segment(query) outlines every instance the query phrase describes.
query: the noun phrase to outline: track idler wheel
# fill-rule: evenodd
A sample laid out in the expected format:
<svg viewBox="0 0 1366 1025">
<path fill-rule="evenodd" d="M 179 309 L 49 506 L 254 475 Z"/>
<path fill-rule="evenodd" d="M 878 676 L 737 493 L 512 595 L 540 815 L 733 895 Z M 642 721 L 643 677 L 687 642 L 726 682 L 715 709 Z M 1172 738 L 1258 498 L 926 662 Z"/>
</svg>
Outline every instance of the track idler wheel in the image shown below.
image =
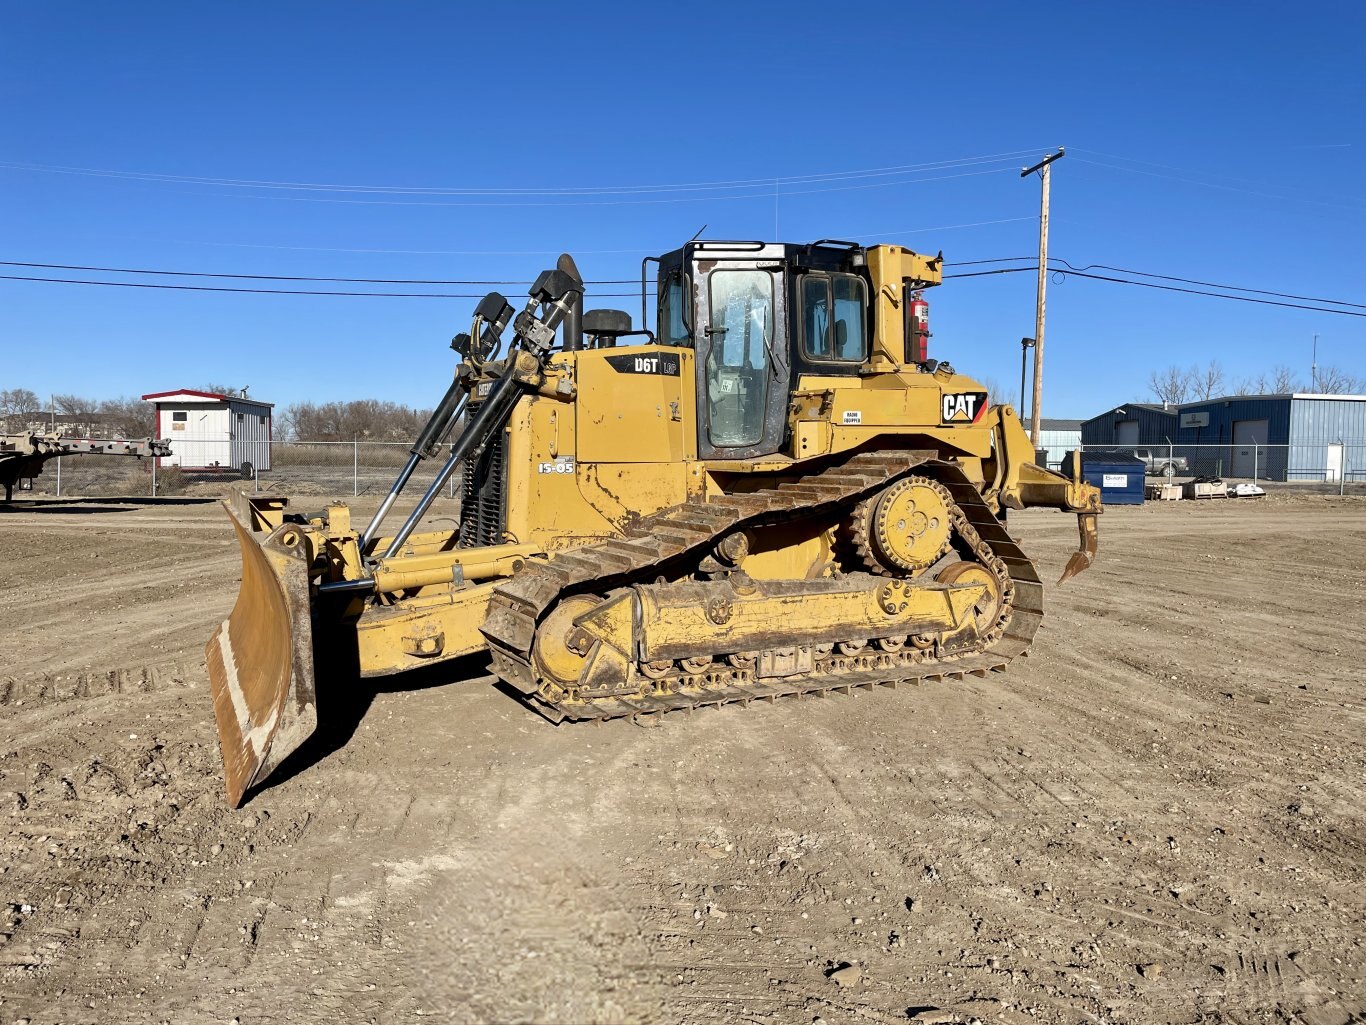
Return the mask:
<svg viewBox="0 0 1366 1025">
<path fill-rule="evenodd" d="M 568 687 L 577 683 L 585 665 L 593 641 L 573 623 L 579 616 L 591 610 L 601 603 L 601 599 L 590 595 L 577 595 L 565 599 L 551 611 L 537 631 L 533 654 L 537 667 L 542 674 L 562 686 Z"/>
<path fill-rule="evenodd" d="M 1002 597 L 1000 582 L 985 566 L 977 562 L 961 561 L 950 564 L 936 575 L 936 581 L 946 584 L 982 584 L 986 589 L 982 597 L 974 606 L 972 611 L 978 635 L 984 635 L 992 629 L 1001 611 Z"/>
</svg>

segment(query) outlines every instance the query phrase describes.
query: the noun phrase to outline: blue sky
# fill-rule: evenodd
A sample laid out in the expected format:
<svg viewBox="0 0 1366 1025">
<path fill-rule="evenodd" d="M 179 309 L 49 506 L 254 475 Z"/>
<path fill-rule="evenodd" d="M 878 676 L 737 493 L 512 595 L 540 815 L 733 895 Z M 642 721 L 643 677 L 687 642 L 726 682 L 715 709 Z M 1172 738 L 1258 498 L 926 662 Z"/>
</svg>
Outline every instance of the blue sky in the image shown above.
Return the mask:
<svg viewBox="0 0 1366 1025">
<path fill-rule="evenodd" d="M 0 167 L 0 260 L 271 275 L 462 279 L 529 278 L 567 248 L 589 279 L 636 278 L 641 256 L 673 249 L 704 225 L 710 238 L 821 237 L 900 243 L 956 261 L 1033 255 L 1037 244 L 1038 180 L 1018 178 L 1024 159 L 966 160 L 1069 147 L 1054 173 L 1051 252 L 1079 266 L 1094 263 L 1366 304 L 1366 117 L 1366 9 L 1359 5 L 1185 4 L 701 4 L 682 5 L 38 4 L 11 6 L 0 42 L 0 85 L 8 102 L 0 133 L 0 163 L 240 180 L 458 189 L 550 189 L 562 195 L 431 195 L 259 189 Z M 236 295 L 0 281 L 0 386 L 111 397 L 219 380 L 275 402 L 373 397 L 430 406 L 452 368 L 448 337 L 466 327 L 473 300 Z M 1144 395 L 1150 368 L 1219 359 L 1231 379 L 1286 363 L 1308 371 L 1311 336 L 1319 334 L 1319 361 L 1366 375 L 1366 319 L 1180 295 L 1072 278 L 1049 285 L 1045 416 L 1083 416 Z M 949 283 L 931 293 L 934 355 L 1016 390 L 1020 336 L 1033 334 L 1034 275 L 1023 273 Z M 931 163 L 940 169 L 791 183 L 756 189 L 563 194 L 564 190 L 803 177 Z M 119 276 L 0 268 L 5 273 L 113 279 Z M 589 300 L 638 311 L 632 298 Z"/>
</svg>

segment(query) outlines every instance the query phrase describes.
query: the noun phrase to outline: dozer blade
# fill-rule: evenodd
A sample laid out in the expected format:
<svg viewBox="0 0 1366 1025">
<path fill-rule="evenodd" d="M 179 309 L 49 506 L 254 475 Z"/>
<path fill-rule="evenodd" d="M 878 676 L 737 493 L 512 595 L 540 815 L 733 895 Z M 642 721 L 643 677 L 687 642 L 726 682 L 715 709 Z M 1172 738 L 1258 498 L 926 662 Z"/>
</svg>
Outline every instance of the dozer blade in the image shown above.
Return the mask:
<svg viewBox="0 0 1366 1025">
<path fill-rule="evenodd" d="M 225 504 L 238 537 L 242 558 L 242 581 L 233 613 L 218 627 L 205 649 L 229 802 L 236 808 L 249 788 L 264 779 L 314 732 L 317 722 L 306 552 L 297 529 L 286 523 L 268 534 L 253 534 Z"/>
<path fill-rule="evenodd" d="M 1078 513 L 1078 523 L 1080 539 L 1078 550 L 1072 554 L 1058 582 L 1060 584 L 1079 574 L 1090 567 L 1098 551 L 1097 513 L 1092 512 Z"/>
</svg>

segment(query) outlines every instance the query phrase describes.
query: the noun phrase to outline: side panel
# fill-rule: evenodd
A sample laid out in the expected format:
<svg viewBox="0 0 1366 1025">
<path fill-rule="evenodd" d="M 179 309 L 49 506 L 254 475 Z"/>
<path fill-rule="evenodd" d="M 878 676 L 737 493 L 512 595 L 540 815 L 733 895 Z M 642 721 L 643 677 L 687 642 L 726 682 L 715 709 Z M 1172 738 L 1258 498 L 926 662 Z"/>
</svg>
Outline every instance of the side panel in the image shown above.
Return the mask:
<svg viewBox="0 0 1366 1025">
<path fill-rule="evenodd" d="M 583 500 L 608 522 L 615 533 L 631 520 L 683 502 L 688 496 L 688 479 L 700 479 L 695 468 L 684 462 L 651 464 L 639 463 L 579 463 L 578 468 L 578 487 Z"/>
<path fill-rule="evenodd" d="M 575 405 L 546 397 L 530 396 L 520 399 L 507 428 L 507 490 L 506 531 L 513 539 L 551 549 L 578 543 L 577 539 L 609 536 L 612 526 L 582 498 L 577 481 L 580 462 L 578 455 Z"/>
<path fill-rule="evenodd" d="M 584 350 L 577 354 L 577 457 L 582 463 L 677 463 L 694 455 L 693 353 L 687 349 L 654 345 Z"/>
<path fill-rule="evenodd" d="M 232 444 L 230 465 L 235 468 L 247 461 L 261 471 L 270 470 L 269 420 L 267 408 L 254 403 L 233 401 L 228 412 Z"/>
<path fill-rule="evenodd" d="M 1366 436 L 1366 399 L 1336 397 L 1332 398 L 1298 398 L 1290 400 L 1288 439 L 1290 445 L 1286 462 L 1280 469 L 1287 471 L 1275 479 L 1322 480 L 1330 465 L 1328 445 L 1344 442 L 1341 465 L 1334 467 L 1350 481 L 1361 480 L 1366 472 L 1366 449 L 1362 443 Z M 1271 440 L 1280 442 L 1274 420 L 1271 426 Z M 1269 459 L 1268 466 L 1276 466 Z"/>
<path fill-rule="evenodd" d="M 982 428 L 991 407 L 980 384 L 960 374 L 936 375 L 909 372 L 856 378 L 800 377 L 793 403 L 793 455 L 799 459 L 848 450 L 880 438 L 894 438 L 907 443 L 931 439 L 938 450 L 984 459 L 991 454 L 991 431 Z"/>
<path fill-rule="evenodd" d="M 638 391 L 619 384 L 625 406 L 619 428 L 609 430 L 607 424 L 617 423 L 616 414 L 584 416 L 590 388 L 604 396 L 603 379 L 614 382 L 616 373 L 600 356 L 623 355 L 630 359 L 655 357 L 648 352 L 642 356 L 633 349 L 628 351 L 604 350 L 577 353 L 579 390 L 577 405 L 544 396 L 526 396 L 516 406 L 507 429 L 507 510 L 505 539 L 553 551 L 616 535 L 627 521 L 685 501 L 692 480 L 694 490 L 701 491 L 701 473 L 684 454 L 673 455 L 686 445 L 692 417 L 690 396 L 678 392 L 678 377 L 648 373 L 622 375 L 642 383 Z M 691 363 L 691 353 L 665 350 L 684 365 Z M 675 421 L 669 407 L 677 403 L 681 417 Z M 590 423 L 588 444 L 584 440 L 583 424 Z M 659 457 L 646 462 L 641 450 Z M 661 403 L 664 415 L 656 415 L 655 405 Z M 660 400 L 650 404 L 642 395 Z M 585 450 L 599 458 L 586 459 Z"/>
<path fill-rule="evenodd" d="M 225 404 L 187 404 L 167 405 L 164 414 L 172 423 L 171 435 L 173 456 L 167 460 L 168 464 L 192 468 L 223 467 L 231 466 L 232 448 L 229 436 L 229 412 Z M 177 410 L 186 412 L 183 430 L 174 430 L 174 414 Z"/>
</svg>

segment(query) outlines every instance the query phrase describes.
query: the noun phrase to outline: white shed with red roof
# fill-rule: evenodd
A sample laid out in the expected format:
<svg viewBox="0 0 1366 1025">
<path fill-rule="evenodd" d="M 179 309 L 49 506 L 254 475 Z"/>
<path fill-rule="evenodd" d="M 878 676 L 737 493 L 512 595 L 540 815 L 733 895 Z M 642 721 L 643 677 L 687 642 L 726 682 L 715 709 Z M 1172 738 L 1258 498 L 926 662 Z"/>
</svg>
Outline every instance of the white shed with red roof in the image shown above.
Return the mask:
<svg viewBox="0 0 1366 1025">
<path fill-rule="evenodd" d="M 155 403 L 157 421 L 156 436 L 171 441 L 172 455 L 157 459 L 160 466 L 179 466 L 188 471 L 236 471 L 249 478 L 254 471 L 265 471 L 271 468 L 272 404 L 240 395 L 213 393 L 189 389 L 143 394 L 142 399 Z"/>
</svg>

